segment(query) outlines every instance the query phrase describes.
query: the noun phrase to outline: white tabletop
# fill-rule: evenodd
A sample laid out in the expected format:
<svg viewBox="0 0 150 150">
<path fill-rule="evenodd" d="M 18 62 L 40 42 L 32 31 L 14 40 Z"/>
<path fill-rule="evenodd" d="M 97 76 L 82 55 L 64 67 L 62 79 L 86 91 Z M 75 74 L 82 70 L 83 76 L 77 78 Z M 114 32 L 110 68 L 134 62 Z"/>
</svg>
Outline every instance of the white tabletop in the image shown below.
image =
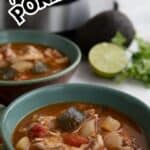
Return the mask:
<svg viewBox="0 0 150 150">
<path fill-rule="evenodd" d="M 114 82 L 110 80 L 100 78 L 94 75 L 94 74 L 91 70 L 88 63 L 86 62 L 82 62 L 78 69 L 70 81 L 70 83 L 84 83 L 100 85 L 109 87 L 123 91 L 132 95 L 136 97 L 141 99 L 142 101 L 146 103 L 150 106 L 150 89 L 145 88 L 143 85 L 134 81 L 126 81 L 126 82 L 119 85 Z M 125 12 L 132 20 L 137 30 L 138 34 L 139 34 L 146 38 L 150 40 L 150 31 L 148 26 L 150 26 L 150 1 L 148 0 L 133 0 L 129 2 L 126 0 L 119 0 L 121 6 L 121 10 Z M 93 0 L 89 3 L 91 3 L 91 8 L 92 12 L 94 11 L 98 11 L 99 7 L 95 4 L 100 0 Z"/>
<path fill-rule="evenodd" d="M 88 63 L 86 62 L 82 62 L 77 70 L 73 76 L 70 81 L 70 83 L 81 83 L 92 84 L 105 86 L 120 90 L 130 94 L 138 98 L 139 98 L 150 106 L 150 89 L 146 89 L 144 86 L 139 83 L 137 83 L 134 81 L 128 81 L 124 83 L 120 84 L 119 85 L 114 82 L 110 80 L 104 79 L 98 77 L 92 72 Z"/>
</svg>

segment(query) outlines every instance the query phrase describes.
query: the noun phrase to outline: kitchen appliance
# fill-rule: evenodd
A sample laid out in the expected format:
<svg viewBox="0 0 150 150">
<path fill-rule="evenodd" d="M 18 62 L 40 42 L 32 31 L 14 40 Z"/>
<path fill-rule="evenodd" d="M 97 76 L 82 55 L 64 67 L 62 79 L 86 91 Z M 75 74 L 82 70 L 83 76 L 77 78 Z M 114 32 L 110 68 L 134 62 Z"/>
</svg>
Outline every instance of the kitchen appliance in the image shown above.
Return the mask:
<svg viewBox="0 0 150 150">
<path fill-rule="evenodd" d="M 111 9 L 113 8 L 114 0 L 108 0 L 110 1 L 102 0 L 63 0 L 59 3 L 54 6 L 49 7 L 44 10 L 33 16 L 26 16 L 26 20 L 28 20 L 20 27 L 18 27 L 17 23 L 14 21 L 8 13 L 8 9 L 12 6 L 9 4 L 9 0 L 0 0 L 0 29 L 13 29 L 17 28 L 22 29 L 29 29 L 42 30 L 49 31 L 53 33 L 60 33 L 67 34 L 71 32 L 69 31 L 73 31 L 83 24 L 88 20 L 94 15 L 99 12 L 107 9 Z M 95 11 L 90 12 L 92 5 L 94 10 Z M 15 1 L 19 3 L 22 0 L 17 0 Z"/>
</svg>

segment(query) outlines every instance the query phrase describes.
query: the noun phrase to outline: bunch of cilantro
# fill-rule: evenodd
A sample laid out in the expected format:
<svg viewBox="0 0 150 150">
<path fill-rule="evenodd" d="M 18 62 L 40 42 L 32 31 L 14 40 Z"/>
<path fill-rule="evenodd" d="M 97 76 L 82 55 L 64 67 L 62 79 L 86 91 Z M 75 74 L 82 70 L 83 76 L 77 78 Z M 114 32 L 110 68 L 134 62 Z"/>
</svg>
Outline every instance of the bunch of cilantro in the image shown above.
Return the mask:
<svg viewBox="0 0 150 150">
<path fill-rule="evenodd" d="M 134 53 L 133 54 L 131 60 L 131 61 L 128 65 L 117 77 L 117 81 L 121 82 L 129 78 L 130 79 L 138 80 L 139 81 L 145 85 L 146 87 L 150 87 L 150 43 L 146 41 L 145 41 L 141 38 L 135 38 L 136 44 L 137 42 L 138 50 L 138 51 Z M 123 47 L 124 44 L 126 40 L 120 33 L 117 33 L 115 37 L 112 39 L 112 43 L 116 44 Z"/>
</svg>

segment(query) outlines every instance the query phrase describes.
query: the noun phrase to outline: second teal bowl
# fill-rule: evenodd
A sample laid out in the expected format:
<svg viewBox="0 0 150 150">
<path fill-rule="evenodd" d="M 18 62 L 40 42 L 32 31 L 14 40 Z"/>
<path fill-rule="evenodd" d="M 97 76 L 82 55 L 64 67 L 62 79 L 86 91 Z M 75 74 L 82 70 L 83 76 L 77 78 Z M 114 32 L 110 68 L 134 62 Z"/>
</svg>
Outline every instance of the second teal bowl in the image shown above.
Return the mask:
<svg viewBox="0 0 150 150">
<path fill-rule="evenodd" d="M 69 80 L 69 79 L 79 64 L 81 60 L 81 54 L 80 50 L 76 44 L 67 39 L 60 36 L 48 33 L 38 31 L 18 30 L 11 30 L 9 31 L 1 31 L 0 34 L 0 44 L 16 42 L 31 43 L 39 44 L 48 46 L 53 47 L 60 50 L 63 53 L 68 56 L 71 62 L 71 65 L 67 68 L 60 72 L 46 77 L 31 80 L 21 81 L 4 81 L 0 80 L 0 103 L 7 104 L 9 104 L 13 99 L 22 94 L 35 88 L 40 87 L 46 85 L 57 83 L 63 83 Z"/>
</svg>

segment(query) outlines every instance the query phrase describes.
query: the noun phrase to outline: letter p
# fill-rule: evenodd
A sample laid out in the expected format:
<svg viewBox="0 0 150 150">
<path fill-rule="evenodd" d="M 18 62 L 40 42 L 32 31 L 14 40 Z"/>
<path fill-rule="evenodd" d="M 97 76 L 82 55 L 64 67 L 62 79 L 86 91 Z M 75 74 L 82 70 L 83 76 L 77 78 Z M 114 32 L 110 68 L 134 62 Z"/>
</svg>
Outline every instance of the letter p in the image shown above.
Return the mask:
<svg viewBox="0 0 150 150">
<path fill-rule="evenodd" d="M 17 23 L 20 27 L 25 21 L 24 16 L 24 10 L 20 4 L 18 4 L 14 6 L 10 9 L 9 10 L 8 12 Z"/>
</svg>

